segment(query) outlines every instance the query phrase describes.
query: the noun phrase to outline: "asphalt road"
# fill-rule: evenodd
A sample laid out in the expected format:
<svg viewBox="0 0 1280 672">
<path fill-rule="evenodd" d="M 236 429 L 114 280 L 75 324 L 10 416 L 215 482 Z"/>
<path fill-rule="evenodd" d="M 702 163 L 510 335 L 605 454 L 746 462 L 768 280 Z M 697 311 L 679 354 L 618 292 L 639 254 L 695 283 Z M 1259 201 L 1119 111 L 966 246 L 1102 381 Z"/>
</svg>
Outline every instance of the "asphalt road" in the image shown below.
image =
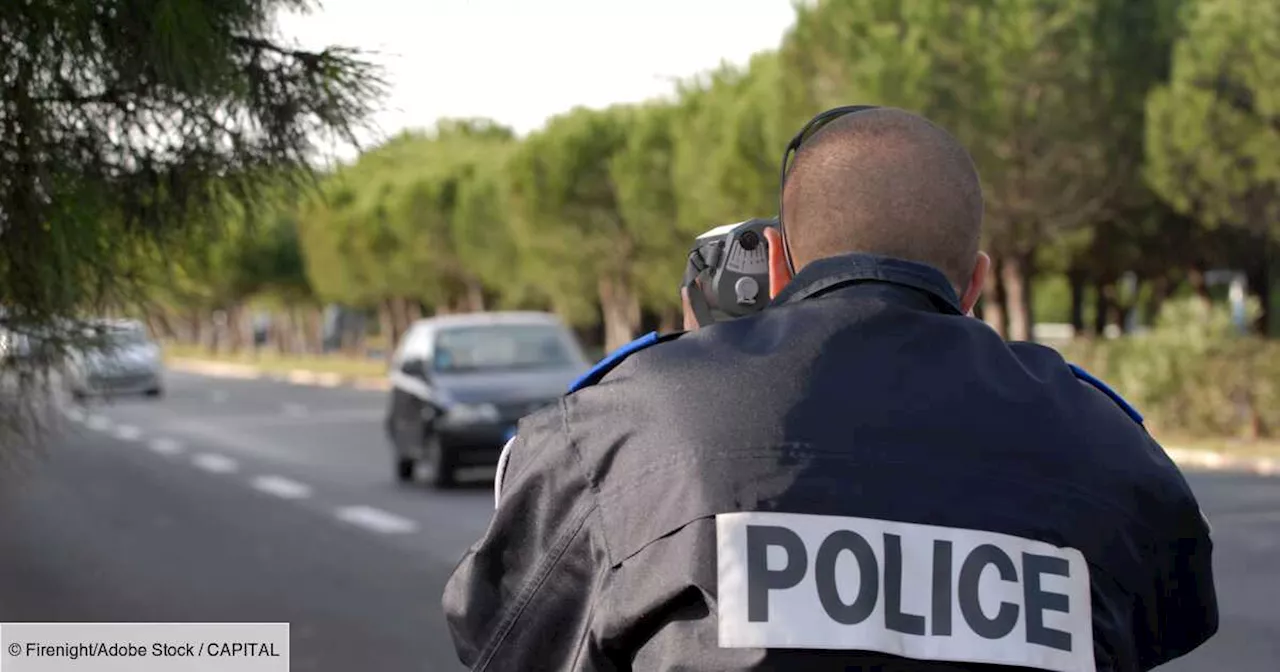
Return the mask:
<svg viewBox="0 0 1280 672">
<path fill-rule="evenodd" d="M 174 373 L 164 400 L 120 400 L 75 411 L 41 452 L 0 476 L 0 621 L 290 621 L 292 669 L 297 672 L 372 669 L 381 672 L 459 670 L 439 607 L 441 590 L 459 555 L 485 530 L 492 508 L 490 484 L 482 471 L 472 486 L 449 492 L 395 485 L 380 425 L 385 393 L 303 387 L 275 382 L 202 378 Z M 1275 672 L 1280 666 L 1280 479 L 1192 473 L 1191 478 L 1214 529 L 1223 629 L 1213 641 L 1163 671 Z"/>
<path fill-rule="evenodd" d="M 74 412 L 58 436 L 0 488 L 0 621 L 275 621 L 291 623 L 291 663 L 294 671 L 460 671 L 439 607 L 444 583 L 466 547 L 483 533 L 492 511 L 491 481 L 449 492 L 396 485 L 380 424 L 386 396 L 378 393 L 293 386 L 282 383 L 201 378 L 172 373 L 164 400 L 120 400 Z"/>
</svg>

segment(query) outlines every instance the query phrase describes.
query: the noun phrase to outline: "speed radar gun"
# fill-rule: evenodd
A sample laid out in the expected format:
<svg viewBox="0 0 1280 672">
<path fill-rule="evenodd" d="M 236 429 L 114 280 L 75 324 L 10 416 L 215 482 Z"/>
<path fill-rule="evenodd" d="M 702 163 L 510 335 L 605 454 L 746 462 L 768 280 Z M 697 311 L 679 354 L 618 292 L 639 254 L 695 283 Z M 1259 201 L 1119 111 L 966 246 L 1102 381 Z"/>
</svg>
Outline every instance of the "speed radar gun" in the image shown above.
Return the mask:
<svg viewBox="0 0 1280 672">
<path fill-rule="evenodd" d="M 690 252 L 683 283 L 688 290 L 691 308 L 700 326 L 745 316 L 762 310 L 768 302 L 768 252 L 764 229 L 778 226 L 777 218 L 755 219 L 716 227 L 697 237 Z"/>
</svg>

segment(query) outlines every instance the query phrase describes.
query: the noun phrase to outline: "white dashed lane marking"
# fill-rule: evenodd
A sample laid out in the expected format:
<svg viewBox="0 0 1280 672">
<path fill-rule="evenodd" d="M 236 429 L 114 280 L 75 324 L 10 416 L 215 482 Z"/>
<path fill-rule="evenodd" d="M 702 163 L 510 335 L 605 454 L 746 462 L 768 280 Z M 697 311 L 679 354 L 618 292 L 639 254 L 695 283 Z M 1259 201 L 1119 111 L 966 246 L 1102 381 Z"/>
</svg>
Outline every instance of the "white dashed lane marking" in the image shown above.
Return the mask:
<svg viewBox="0 0 1280 672">
<path fill-rule="evenodd" d="M 341 508 L 336 511 L 336 516 L 341 521 L 383 534 L 404 534 L 414 532 L 418 526 L 411 520 L 376 508 L 364 506 L 350 506 Z"/>
<path fill-rule="evenodd" d="M 347 524 L 380 534 L 408 534 L 418 531 L 418 525 L 412 520 L 372 506 L 355 505 L 337 508 L 334 513 L 336 519 Z M 311 486 L 282 476 L 272 475 L 253 476 L 249 481 L 251 487 L 260 492 L 285 500 L 299 500 L 311 497 L 314 491 Z M 78 409 L 71 408 L 66 410 L 67 417 L 78 422 L 83 421 L 89 428 L 99 431 L 111 431 L 116 438 L 127 441 L 140 441 L 144 435 L 141 429 L 131 425 L 114 425 L 107 417 L 96 414 L 86 414 Z M 240 466 L 235 459 L 216 453 L 198 453 L 190 459 L 195 467 L 214 474 L 230 474 L 240 471 Z M 148 449 L 160 455 L 171 456 L 182 454 L 186 450 L 182 443 L 172 438 L 156 437 L 145 442 Z M 284 404 L 285 415 L 300 417 L 307 415 L 307 408 L 299 404 Z M 215 391 L 215 401 L 220 396 Z"/>
<path fill-rule="evenodd" d="M 310 496 L 311 488 L 304 484 L 280 476 L 260 476 L 252 479 L 252 485 L 256 490 L 285 499 L 302 499 Z"/>
<path fill-rule="evenodd" d="M 141 438 L 142 434 L 141 430 L 135 426 L 127 425 L 118 425 L 115 430 L 115 437 L 124 441 L 136 441 Z"/>
<path fill-rule="evenodd" d="M 182 452 L 182 445 L 176 440 L 162 437 L 151 440 L 148 444 L 149 449 L 161 455 L 175 455 Z"/>
<path fill-rule="evenodd" d="M 238 464 L 230 458 L 218 454 L 210 453 L 204 453 L 194 457 L 192 461 L 195 466 L 204 470 L 214 473 L 223 474 L 235 472 L 238 468 Z"/>
</svg>

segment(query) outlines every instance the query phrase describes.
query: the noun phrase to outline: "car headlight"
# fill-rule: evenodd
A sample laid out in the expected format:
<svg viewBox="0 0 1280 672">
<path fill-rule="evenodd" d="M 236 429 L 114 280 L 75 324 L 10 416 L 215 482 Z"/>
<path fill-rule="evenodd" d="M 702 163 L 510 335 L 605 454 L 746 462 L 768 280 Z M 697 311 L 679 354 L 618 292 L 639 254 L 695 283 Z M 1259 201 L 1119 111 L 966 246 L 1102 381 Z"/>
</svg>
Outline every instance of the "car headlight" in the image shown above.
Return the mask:
<svg viewBox="0 0 1280 672">
<path fill-rule="evenodd" d="M 448 408 L 445 417 L 448 422 L 456 424 L 470 424 L 486 422 L 495 422 L 500 419 L 497 408 L 493 404 L 483 403 L 479 404 L 456 404 Z"/>
</svg>

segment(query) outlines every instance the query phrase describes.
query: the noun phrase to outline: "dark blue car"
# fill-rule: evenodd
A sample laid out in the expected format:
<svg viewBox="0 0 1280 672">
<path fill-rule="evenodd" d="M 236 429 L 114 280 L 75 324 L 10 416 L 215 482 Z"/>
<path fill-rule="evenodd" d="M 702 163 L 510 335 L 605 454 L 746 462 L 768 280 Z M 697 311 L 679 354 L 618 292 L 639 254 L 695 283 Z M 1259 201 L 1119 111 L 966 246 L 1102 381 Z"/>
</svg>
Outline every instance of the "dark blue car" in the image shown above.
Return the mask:
<svg viewBox="0 0 1280 672">
<path fill-rule="evenodd" d="M 521 417 L 557 400 L 590 365 L 571 330 L 556 315 L 534 312 L 491 312 L 429 318 L 416 322 L 402 339 L 391 360 L 390 379 L 392 388 L 385 426 L 393 451 L 395 477 L 402 482 L 414 481 L 420 464 L 428 465 L 431 483 L 439 488 L 453 485 L 458 468 L 495 465 L 502 447 Z"/>
</svg>

